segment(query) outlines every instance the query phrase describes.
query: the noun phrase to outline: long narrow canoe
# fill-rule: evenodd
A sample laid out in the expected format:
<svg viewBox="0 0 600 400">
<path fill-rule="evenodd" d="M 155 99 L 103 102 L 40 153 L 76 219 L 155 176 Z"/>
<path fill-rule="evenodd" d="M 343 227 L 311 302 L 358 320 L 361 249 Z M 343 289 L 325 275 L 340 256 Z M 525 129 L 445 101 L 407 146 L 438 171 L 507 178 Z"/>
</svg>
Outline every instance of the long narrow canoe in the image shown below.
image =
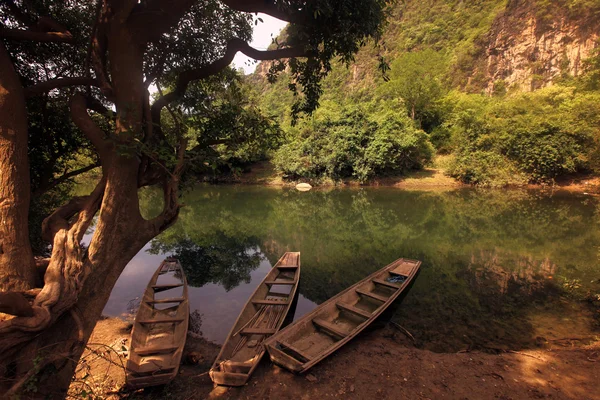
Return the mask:
<svg viewBox="0 0 600 400">
<path fill-rule="evenodd" d="M 370 324 L 388 308 L 408 286 L 420 268 L 421 262 L 415 260 L 399 259 L 345 290 L 322 304 L 311 312 L 271 337 L 265 342 L 265 346 L 273 362 L 293 372 L 303 373 L 347 343 Z"/>
<path fill-rule="evenodd" d="M 267 337 L 277 332 L 281 327 L 290 309 L 295 298 L 300 277 L 300 252 L 287 252 L 282 256 L 255 291 L 243 309 L 227 338 L 209 373 L 213 382 L 220 385 L 235 386 L 240 386 L 245 384 L 265 354 L 263 343 Z"/>
<path fill-rule="evenodd" d="M 177 374 L 186 340 L 189 316 L 189 308 L 187 282 L 181 265 L 177 259 L 167 258 L 161 264 L 152 277 L 146 289 L 136 316 L 131 336 L 129 355 L 126 368 L 126 380 L 128 386 L 135 389 L 150 386 L 165 384 L 171 381 Z"/>
</svg>

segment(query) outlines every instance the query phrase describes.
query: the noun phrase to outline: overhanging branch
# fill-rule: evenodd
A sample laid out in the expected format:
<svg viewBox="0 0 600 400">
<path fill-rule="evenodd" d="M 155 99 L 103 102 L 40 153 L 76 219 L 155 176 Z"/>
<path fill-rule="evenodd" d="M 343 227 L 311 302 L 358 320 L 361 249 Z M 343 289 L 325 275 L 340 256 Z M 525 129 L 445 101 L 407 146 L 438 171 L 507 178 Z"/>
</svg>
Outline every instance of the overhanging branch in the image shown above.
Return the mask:
<svg viewBox="0 0 600 400">
<path fill-rule="evenodd" d="M 85 97 L 77 92 L 72 98 L 70 107 L 72 119 L 75 124 L 79 128 L 95 147 L 100 157 L 101 161 L 106 158 L 109 148 L 108 142 L 105 141 L 105 132 L 95 123 L 87 112 L 86 101 Z"/>
<path fill-rule="evenodd" d="M 273 0 L 221 0 L 224 4 L 233 9 L 239 11 L 253 13 L 263 13 L 284 21 L 291 22 L 297 22 L 292 14 L 284 10 L 280 7 L 274 4 Z"/>
<path fill-rule="evenodd" d="M 96 80 L 90 77 L 72 77 L 70 78 L 59 78 L 53 79 L 30 86 L 25 89 L 25 93 L 26 97 L 31 97 L 42 94 L 54 89 L 62 88 L 72 86 L 99 86 Z"/>
<path fill-rule="evenodd" d="M 44 193 L 51 189 L 68 180 L 69 179 L 91 170 L 101 165 L 99 163 L 95 163 L 69 172 L 64 174 L 58 178 L 42 186 L 36 190 L 31 194 L 34 196 L 39 196 Z"/>
<path fill-rule="evenodd" d="M 262 51 L 254 48 L 244 41 L 237 38 L 229 40 L 225 54 L 222 58 L 199 68 L 182 72 L 179 76 L 176 83 L 175 89 L 171 92 L 160 97 L 152 106 L 152 117 L 153 123 L 158 124 L 160 120 L 160 113 L 165 106 L 182 97 L 185 93 L 190 82 L 206 78 L 210 76 L 218 73 L 225 68 L 232 62 L 235 55 L 240 52 L 253 59 L 262 61 L 296 57 L 307 57 L 309 54 L 302 48 L 287 48 Z"/>
<path fill-rule="evenodd" d="M 71 43 L 75 40 L 70 32 L 42 32 L 20 29 L 0 28 L 0 37 L 17 40 L 28 40 L 40 42 L 54 42 Z"/>
</svg>

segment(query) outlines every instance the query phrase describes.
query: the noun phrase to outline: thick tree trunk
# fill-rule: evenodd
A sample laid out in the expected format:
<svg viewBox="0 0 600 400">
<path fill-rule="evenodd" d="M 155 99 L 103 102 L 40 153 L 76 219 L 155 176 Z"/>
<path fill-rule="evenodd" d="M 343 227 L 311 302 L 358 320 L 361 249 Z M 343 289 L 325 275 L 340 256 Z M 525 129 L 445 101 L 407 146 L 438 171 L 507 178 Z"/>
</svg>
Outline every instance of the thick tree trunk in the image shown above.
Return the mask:
<svg viewBox="0 0 600 400">
<path fill-rule="evenodd" d="M 58 369 L 49 374 L 39 376 L 39 393 L 54 398 L 63 398 L 69 386 L 78 361 L 116 282 L 122 271 L 128 263 L 152 237 L 153 233 L 148 230 L 146 224 L 139 211 L 136 182 L 138 160 L 117 156 L 115 160 L 110 160 L 111 167 L 107 174 L 107 183 L 103 202 L 95 231 L 88 252 L 88 260 L 91 271 L 83 287 L 73 311 L 66 314 L 49 329 L 45 330 L 40 337 L 28 346 L 36 348 L 36 354 L 41 354 L 39 350 L 53 343 L 58 343 L 52 347 L 53 354 L 68 353 L 70 358 L 65 358 L 53 365 Z M 79 344 L 74 348 L 73 343 Z"/>
<path fill-rule="evenodd" d="M 35 271 L 28 233 L 28 213 L 30 196 L 29 167 L 27 157 L 27 119 L 23 89 L 9 56 L 1 40 L 0 42 L 0 119 L 1 123 L 0 128 L 0 291 L 18 291 L 33 288 L 35 281 Z"/>
<path fill-rule="evenodd" d="M 12 387 L 10 395 L 21 393 L 30 378 L 35 377 L 36 391 L 32 398 L 64 398 L 82 352 L 120 274 L 130 260 L 146 243 L 176 220 L 179 208 L 177 201 L 177 177 L 165 182 L 165 208 L 160 216 L 150 221 L 144 220 L 139 210 L 138 185 L 140 164 L 139 149 L 136 145 L 143 136 L 143 105 L 145 89 L 143 85 L 143 56 L 146 44 L 134 39 L 127 28 L 126 19 L 118 15 L 108 24 L 107 37 L 111 82 L 108 87 L 117 109 L 115 130 L 107 141 L 104 134 L 88 115 L 83 97 L 75 94 L 71 106 L 73 120 L 93 144 L 101 159 L 103 179 L 89 197 L 75 198 L 44 221 L 44 231 L 48 238 L 54 238 L 51 258 L 44 279 L 44 287 L 35 298 L 33 305 L 34 317 L 20 317 L 0 322 L 0 374 L 11 370 L 7 366 L 13 362 L 16 366 L 16 375 L 10 382 L 0 379 L 0 398 L 4 384 Z M 24 224 L 24 234 L 27 239 L 27 208 L 28 204 L 27 143 L 25 111 L 22 90 L 14 73 L 7 78 L 3 49 L 0 59 L 0 85 L 11 88 L 0 95 L 13 97 L 12 105 L 22 104 L 17 113 L 8 106 L 2 109 L 3 102 L 0 96 L 0 121 L 5 114 L 21 123 L 15 128 L 10 128 L 15 124 L 5 124 L 13 132 L 24 132 L 24 143 L 19 142 L 18 153 L 24 155 L 25 174 L 20 176 L 15 168 L 1 177 L 12 190 L 25 182 L 27 196 L 18 198 L 24 205 L 24 214 L 13 215 L 12 235 L 21 234 L 16 224 Z M 81 248 L 79 243 L 92 218 L 100 210 L 94 234 L 87 250 Z M 30 253 L 23 260 L 33 261 Z M 0 271 L 6 271 L 5 265 L 0 263 Z M 7 57 L 6 65 L 12 67 Z M 137 2 L 129 2 L 133 8 Z M 11 207 L 9 214 L 16 211 Z"/>
<path fill-rule="evenodd" d="M 111 74 L 117 111 L 116 129 L 113 135 L 114 143 L 108 145 L 98 142 L 93 143 L 104 148 L 101 152 L 102 166 L 106 181 L 95 232 L 82 262 L 81 272 L 87 275 L 74 307 L 62 315 L 59 320 L 46 329 L 23 349 L 24 354 L 33 354 L 46 360 L 51 360 L 54 368 L 51 374 L 43 371 L 38 375 L 38 395 L 59 398 L 65 397 L 78 361 L 117 280 L 125 266 L 146 243 L 159 233 L 159 227 L 142 217 L 139 209 L 138 182 L 139 161 L 133 139 L 141 136 L 143 90 L 142 59 L 143 49 L 129 35 L 126 29 L 114 29 L 109 36 L 109 55 L 112 69 Z M 68 259 L 78 255 L 74 253 L 66 255 L 65 263 L 73 263 Z M 57 258 L 57 244 L 55 239 L 52 258 Z M 63 358 L 52 360 L 58 354 L 65 354 Z"/>
</svg>

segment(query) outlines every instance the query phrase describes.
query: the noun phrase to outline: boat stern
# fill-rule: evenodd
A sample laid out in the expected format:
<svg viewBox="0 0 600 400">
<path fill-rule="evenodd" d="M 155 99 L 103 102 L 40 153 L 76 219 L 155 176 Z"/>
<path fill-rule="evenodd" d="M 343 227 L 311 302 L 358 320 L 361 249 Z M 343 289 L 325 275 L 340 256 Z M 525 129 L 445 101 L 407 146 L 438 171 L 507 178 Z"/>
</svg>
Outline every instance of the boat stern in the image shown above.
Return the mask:
<svg viewBox="0 0 600 400">
<path fill-rule="evenodd" d="M 210 377 L 214 383 L 218 385 L 231 386 L 242 386 L 246 384 L 250 376 L 249 374 L 241 373 L 226 372 L 217 370 L 213 368 L 209 373 Z"/>
<path fill-rule="evenodd" d="M 304 363 L 301 362 L 277 348 L 274 344 L 269 343 L 265 345 L 265 347 L 269 354 L 269 356 L 272 362 L 295 373 L 302 372 Z"/>
</svg>

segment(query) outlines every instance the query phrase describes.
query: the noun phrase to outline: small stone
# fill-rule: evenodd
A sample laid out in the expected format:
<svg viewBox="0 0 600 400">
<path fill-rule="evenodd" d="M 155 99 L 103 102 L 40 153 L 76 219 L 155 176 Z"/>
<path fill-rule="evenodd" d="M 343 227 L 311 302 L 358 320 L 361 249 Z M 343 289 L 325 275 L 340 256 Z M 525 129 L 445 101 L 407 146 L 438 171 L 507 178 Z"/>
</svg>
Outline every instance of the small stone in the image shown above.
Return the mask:
<svg viewBox="0 0 600 400">
<path fill-rule="evenodd" d="M 351 384 L 349 388 L 349 390 L 352 394 L 355 390 L 355 388 L 353 384 Z"/>
<path fill-rule="evenodd" d="M 308 374 L 307 376 L 306 374 L 306 379 L 310 382 L 316 382 L 317 380 L 317 378 L 313 375 L 312 374 Z"/>
</svg>

